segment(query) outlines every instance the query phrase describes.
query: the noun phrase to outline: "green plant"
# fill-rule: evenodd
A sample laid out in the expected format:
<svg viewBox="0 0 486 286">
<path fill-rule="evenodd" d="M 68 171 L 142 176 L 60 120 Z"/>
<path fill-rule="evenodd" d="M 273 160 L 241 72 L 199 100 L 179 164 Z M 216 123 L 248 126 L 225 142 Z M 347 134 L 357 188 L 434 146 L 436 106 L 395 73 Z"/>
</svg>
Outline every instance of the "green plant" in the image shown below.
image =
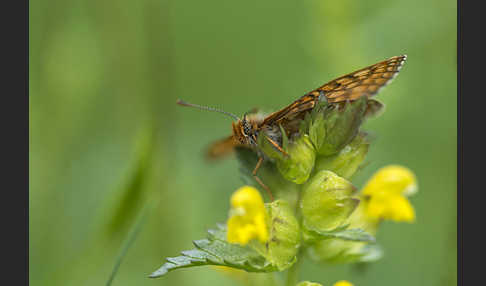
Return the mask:
<svg viewBox="0 0 486 286">
<path fill-rule="evenodd" d="M 350 181 L 352 177 L 362 166 L 370 145 L 370 140 L 365 132 L 360 131 L 360 126 L 365 119 L 375 114 L 383 106 L 379 102 L 363 97 L 356 101 L 338 105 L 320 105 L 307 114 L 301 124 L 298 136 L 291 138 L 282 135 L 282 147 L 288 155 L 277 152 L 271 144 L 265 144 L 266 140 L 260 140 L 259 148 L 268 158 L 259 171 L 259 176 L 274 193 L 276 200 L 265 203 L 251 173 L 257 161 L 257 155 L 252 149 L 238 148 L 237 154 L 247 186 L 240 187 L 232 196 L 229 217 L 226 224 L 218 224 L 215 229 L 209 230 L 208 238 L 194 241 L 195 249 L 181 252 L 181 256 L 171 258 L 149 277 L 159 277 L 175 269 L 206 265 L 225 266 L 251 272 L 277 272 L 288 271 L 286 285 L 297 285 L 299 266 L 303 257 L 307 256 L 316 262 L 337 263 L 368 263 L 381 259 L 383 252 L 376 240 L 375 236 L 381 221 L 387 219 L 399 222 L 413 222 L 415 218 L 414 210 L 407 197 L 417 191 L 416 179 L 413 173 L 405 167 L 394 165 L 387 166 L 379 170 L 360 191 Z M 320 285 L 305 280 L 298 285 Z M 352 285 L 342 281 L 334 285 Z"/>
</svg>

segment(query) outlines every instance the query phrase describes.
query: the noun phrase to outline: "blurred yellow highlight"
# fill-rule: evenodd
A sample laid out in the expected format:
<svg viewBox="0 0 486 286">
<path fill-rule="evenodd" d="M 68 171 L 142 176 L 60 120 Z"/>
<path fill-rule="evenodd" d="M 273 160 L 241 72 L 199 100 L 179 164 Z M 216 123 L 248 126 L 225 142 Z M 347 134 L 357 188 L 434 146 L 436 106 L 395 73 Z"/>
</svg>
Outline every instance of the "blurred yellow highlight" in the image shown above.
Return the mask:
<svg viewBox="0 0 486 286">
<path fill-rule="evenodd" d="M 365 213 L 371 218 L 392 220 L 398 222 L 415 222 L 415 212 L 411 204 L 406 197 L 417 192 L 416 176 L 408 169 L 404 167 L 396 165 L 391 165 L 383 168 L 374 174 L 362 191 L 362 195 L 369 197 Z"/>
<path fill-rule="evenodd" d="M 241 281 L 239 282 L 243 282 L 246 281 L 247 277 L 247 272 L 237 269 L 230 267 L 224 266 L 220 266 L 214 265 L 210 267 L 212 268 L 220 273 L 221 273 L 229 277 Z"/>
<path fill-rule="evenodd" d="M 268 232 L 266 222 L 266 213 L 263 199 L 257 189 L 249 186 L 244 186 L 237 190 L 232 196 L 230 201 L 231 203 L 230 217 L 227 222 L 227 242 L 245 245 L 252 239 L 257 239 L 264 244 L 268 239 Z"/>
<path fill-rule="evenodd" d="M 353 286 L 353 284 L 345 280 L 341 280 L 333 284 L 333 286 Z"/>
</svg>

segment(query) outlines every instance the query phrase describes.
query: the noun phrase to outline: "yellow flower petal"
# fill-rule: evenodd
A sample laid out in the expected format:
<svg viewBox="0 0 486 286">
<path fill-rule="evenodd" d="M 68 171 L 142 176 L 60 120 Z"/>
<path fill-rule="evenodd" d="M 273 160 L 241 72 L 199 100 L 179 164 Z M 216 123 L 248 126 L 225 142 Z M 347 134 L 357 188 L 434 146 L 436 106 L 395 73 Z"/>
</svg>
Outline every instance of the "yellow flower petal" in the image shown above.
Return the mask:
<svg viewBox="0 0 486 286">
<path fill-rule="evenodd" d="M 417 185 L 415 175 L 408 169 L 404 167 L 397 165 L 390 165 L 381 169 L 377 172 L 372 177 L 362 191 L 363 195 L 371 196 L 388 193 L 386 194 L 403 195 L 408 196 L 414 194 L 417 190 Z"/>
<path fill-rule="evenodd" d="M 417 188 L 415 175 L 408 169 L 404 167 L 396 165 L 391 165 L 383 168 L 376 172 L 363 189 L 361 194 L 365 197 L 365 214 L 370 219 L 387 219 L 399 222 L 414 222 L 415 218 L 415 214 L 414 209 L 406 197 L 416 192 Z"/>
<path fill-rule="evenodd" d="M 251 239 L 257 239 L 262 242 L 266 242 L 268 239 L 268 232 L 266 222 L 266 213 L 263 200 L 257 189 L 249 186 L 244 186 L 236 191 L 231 198 L 231 204 L 230 217 L 227 222 L 227 240 L 231 243 L 247 244 Z"/>
<path fill-rule="evenodd" d="M 372 218 L 383 219 L 389 219 L 398 222 L 415 222 L 415 215 L 414 208 L 406 198 L 399 195 L 386 196 L 380 195 L 375 195 L 369 200 L 366 210 L 367 216 Z"/>
<path fill-rule="evenodd" d="M 353 286 L 353 284 L 348 281 L 344 280 L 340 280 L 333 284 L 333 286 Z"/>
</svg>

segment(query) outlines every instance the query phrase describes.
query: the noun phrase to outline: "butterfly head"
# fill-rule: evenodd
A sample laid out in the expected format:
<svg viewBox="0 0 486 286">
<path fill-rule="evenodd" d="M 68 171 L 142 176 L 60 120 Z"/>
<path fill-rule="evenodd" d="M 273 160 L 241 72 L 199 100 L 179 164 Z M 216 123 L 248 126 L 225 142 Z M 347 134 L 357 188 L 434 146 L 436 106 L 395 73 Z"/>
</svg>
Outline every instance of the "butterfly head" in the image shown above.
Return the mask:
<svg viewBox="0 0 486 286">
<path fill-rule="evenodd" d="M 240 130 L 234 130 L 234 134 L 242 144 L 247 145 L 253 146 L 256 145 L 257 135 L 257 125 L 248 117 L 246 113 L 245 113 L 242 120 L 239 121 L 237 125 L 239 126 L 236 128 Z"/>
</svg>

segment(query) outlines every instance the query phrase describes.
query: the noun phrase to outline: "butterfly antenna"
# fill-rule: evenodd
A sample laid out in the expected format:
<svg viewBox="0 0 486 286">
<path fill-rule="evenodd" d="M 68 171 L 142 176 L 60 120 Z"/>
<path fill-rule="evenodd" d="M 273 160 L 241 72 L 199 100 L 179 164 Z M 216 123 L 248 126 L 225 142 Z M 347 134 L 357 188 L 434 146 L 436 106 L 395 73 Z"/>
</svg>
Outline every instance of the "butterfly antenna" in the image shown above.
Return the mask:
<svg viewBox="0 0 486 286">
<path fill-rule="evenodd" d="M 199 105 L 186 102 L 182 100 L 178 99 L 176 103 L 180 105 L 185 106 L 197 108 L 203 110 L 205 110 L 225 114 L 229 116 L 238 121 L 239 120 L 240 120 L 237 116 L 229 112 L 228 112 L 218 109 L 210 107 L 204 106 Z"/>
</svg>

